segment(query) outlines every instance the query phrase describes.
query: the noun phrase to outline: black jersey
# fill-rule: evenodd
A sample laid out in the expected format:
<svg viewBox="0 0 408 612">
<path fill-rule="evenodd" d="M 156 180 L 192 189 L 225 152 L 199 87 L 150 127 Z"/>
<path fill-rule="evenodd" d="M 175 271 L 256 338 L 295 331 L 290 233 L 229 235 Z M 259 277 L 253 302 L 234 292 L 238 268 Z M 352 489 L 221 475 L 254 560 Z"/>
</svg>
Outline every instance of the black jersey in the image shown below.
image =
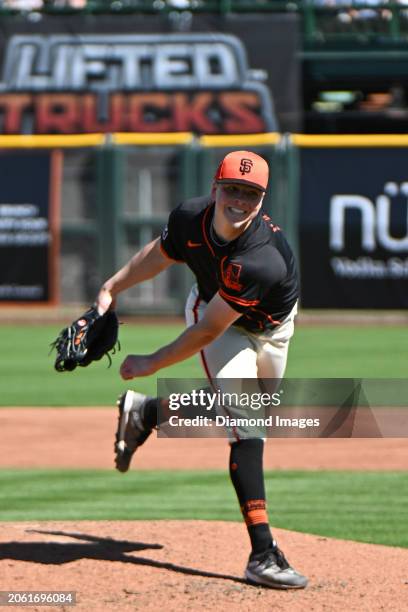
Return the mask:
<svg viewBox="0 0 408 612">
<path fill-rule="evenodd" d="M 215 204 L 208 196 L 188 200 L 180 205 L 171 212 L 168 223 L 162 234 L 161 247 L 165 255 L 179 262 L 185 262 L 196 276 L 200 297 L 208 303 L 217 292 L 231 307 L 243 315 L 233 324 L 255 332 L 273 328 L 280 324 L 293 308 L 298 297 L 298 283 L 296 266 L 293 254 L 280 228 L 273 224 L 268 216 L 261 210 L 249 226 L 238 238 L 221 245 L 214 233 L 212 226 Z"/>
</svg>

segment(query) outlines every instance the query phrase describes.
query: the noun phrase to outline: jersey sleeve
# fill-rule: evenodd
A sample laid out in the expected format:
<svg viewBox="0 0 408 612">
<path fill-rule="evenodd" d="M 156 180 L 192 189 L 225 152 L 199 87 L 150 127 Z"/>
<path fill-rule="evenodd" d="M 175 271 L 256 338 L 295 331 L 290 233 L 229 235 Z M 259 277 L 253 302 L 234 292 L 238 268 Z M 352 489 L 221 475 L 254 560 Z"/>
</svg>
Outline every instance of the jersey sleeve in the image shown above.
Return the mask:
<svg viewBox="0 0 408 612">
<path fill-rule="evenodd" d="M 249 261 L 245 261 L 245 258 L 239 261 L 222 261 L 220 266 L 221 270 L 219 288 L 219 295 L 235 310 L 240 313 L 244 313 L 251 308 L 256 308 L 263 299 L 284 277 L 286 273 L 286 267 L 282 259 L 279 254 L 273 253 L 274 257 L 265 258 L 266 253 L 258 253 L 256 257 Z"/>
<path fill-rule="evenodd" d="M 180 233 L 180 222 L 178 223 L 180 205 L 170 213 L 167 224 L 164 228 L 161 234 L 161 249 L 164 255 L 169 258 L 176 261 L 183 262 L 185 260 L 178 246 L 182 243 Z"/>
</svg>

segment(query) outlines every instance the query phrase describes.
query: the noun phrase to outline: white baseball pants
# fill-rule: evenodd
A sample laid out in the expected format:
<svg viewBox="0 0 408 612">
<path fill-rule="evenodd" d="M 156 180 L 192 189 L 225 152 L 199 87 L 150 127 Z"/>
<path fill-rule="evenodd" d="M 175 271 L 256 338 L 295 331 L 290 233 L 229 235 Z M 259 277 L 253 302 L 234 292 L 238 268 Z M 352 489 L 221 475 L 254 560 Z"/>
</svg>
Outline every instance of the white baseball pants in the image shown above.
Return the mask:
<svg viewBox="0 0 408 612">
<path fill-rule="evenodd" d="M 217 388 L 226 393 L 237 391 L 238 380 L 231 384 L 230 379 L 242 379 L 257 378 L 269 380 L 268 393 L 273 393 L 285 371 L 290 340 L 294 332 L 294 319 L 297 313 L 297 303 L 291 312 L 277 328 L 259 333 L 253 333 L 237 326 L 231 326 L 218 338 L 203 349 L 200 353 L 202 364 L 208 379 L 217 381 Z M 187 299 L 185 313 L 187 327 L 195 324 L 203 317 L 207 304 L 199 298 L 197 285 L 194 285 Z M 230 442 L 239 439 L 239 431 L 229 432 Z M 234 416 L 243 414 L 237 406 L 238 412 L 229 406 L 228 413 Z M 225 406 L 219 406 L 218 410 L 221 414 L 225 413 Z M 242 437 L 248 437 L 246 432 L 242 431 Z M 271 381 L 275 388 L 270 387 Z M 265 390 L 260 388 L 261 392 Z"/>
</svg>

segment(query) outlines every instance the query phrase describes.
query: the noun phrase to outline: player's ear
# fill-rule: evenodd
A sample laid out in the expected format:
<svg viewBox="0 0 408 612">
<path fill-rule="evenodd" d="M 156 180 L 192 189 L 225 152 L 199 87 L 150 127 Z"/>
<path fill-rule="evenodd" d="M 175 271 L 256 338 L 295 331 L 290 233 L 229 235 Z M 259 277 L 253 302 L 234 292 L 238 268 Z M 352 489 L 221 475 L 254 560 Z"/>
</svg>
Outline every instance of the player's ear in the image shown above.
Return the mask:
<svg viewBox="0 0 408 612">
<path fill-rule="evenodd" d="M 211 190 L 211 195 L 210 193 L 211 199 L 215 201 L 217 185 L 217 182 L 214 180 L 213 179 Z"/>
</svg>

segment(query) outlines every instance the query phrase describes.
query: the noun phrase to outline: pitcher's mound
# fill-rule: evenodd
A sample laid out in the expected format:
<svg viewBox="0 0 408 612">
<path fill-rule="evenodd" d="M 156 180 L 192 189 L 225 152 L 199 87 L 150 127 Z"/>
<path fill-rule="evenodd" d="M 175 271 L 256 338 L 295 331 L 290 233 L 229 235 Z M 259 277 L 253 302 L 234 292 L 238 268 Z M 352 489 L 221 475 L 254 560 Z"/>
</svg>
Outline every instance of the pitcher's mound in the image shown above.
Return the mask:
<svg viewBox="0 0 408 612">
<path fill-rule="evenodd" d="M 310 578 L 310 584 L 305 591 L 276 591 L 247 585 L 242 579 L 248 553 L 248 540 L 244 526 L 238 523 L 195 521 L 150 521 L 108 522 L 77 521 L 73 522 L 0 523 L 0 572 L 3 591 L 76 591 L 77 604 L 75 610 L 99 611 L 136 610 L 244 610 L 269 611 L 286 610 L 292 612 L 308 610 L 402 611 L 408 596 L 408 550 L 344 541 L 274 529 L 275 536 L 292 565 Z"/>
</svg>

